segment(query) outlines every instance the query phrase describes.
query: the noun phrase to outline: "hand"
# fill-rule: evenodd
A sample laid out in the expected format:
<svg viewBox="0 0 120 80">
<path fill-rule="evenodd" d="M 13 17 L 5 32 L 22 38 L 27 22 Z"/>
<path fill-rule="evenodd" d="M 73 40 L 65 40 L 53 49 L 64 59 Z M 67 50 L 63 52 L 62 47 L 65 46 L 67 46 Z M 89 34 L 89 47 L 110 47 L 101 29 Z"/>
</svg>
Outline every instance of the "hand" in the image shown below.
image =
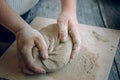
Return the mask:
<svg viewBox="0 0 120 80">
<path fill-rule="evenodd" d="M 75 55 L 79 53 L 80 49 L 81 42 L 79 32 L 78 22 L 77 21 L 76 14 L 72 13 L 68 11 L 63 11 L 65 12 L 62 12 L 58 18 L 57 23 L 59 27 L 59 37 L 62 42 L 63 42 L 67 41 L 68 37 L 68 33 L 69 33 L 72 39 L 73 44 L 73 48 L 69 62 L 71 62 L 71 61 Z"/>
<path fill-rule="evenodd" d="M 20 66 L 23 72 L 27 74 L 32 74 L 30 75 L 37 73 L 45 73 L 45 70 L 42 69 L 34 64 L 34 62 L 32 54 L 33 54 L 32 51 L 33 47 L 37 46 L 37 47 L 39 51 L 40 56 L 44 59 L 47 59 L 48 58 L 48 54 L 47 50 L 48 52 L 47 46 L 42 36 L 38 31 L 34 29 L 29 26 L 23 28 L 17 32 L 16 32 L 15 36 L 16 35 L 17 44 L 18 50 L 18 56 L 20 64 Z"/>
</svg>

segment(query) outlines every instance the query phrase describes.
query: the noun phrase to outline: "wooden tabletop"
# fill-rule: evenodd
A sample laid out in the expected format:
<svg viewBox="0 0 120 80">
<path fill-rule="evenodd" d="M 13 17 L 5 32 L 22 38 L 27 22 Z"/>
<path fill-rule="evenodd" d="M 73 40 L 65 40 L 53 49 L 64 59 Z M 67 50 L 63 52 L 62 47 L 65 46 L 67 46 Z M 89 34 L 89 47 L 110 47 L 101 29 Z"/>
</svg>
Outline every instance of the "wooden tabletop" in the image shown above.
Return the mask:
<svg viewBox="0 0 120 80">
<path fill-rule="evenodd" d="M 91 25 L 79 24 L 80 30 L 79 28 L 79 33 L 81 36 L 81 40 L 82 44 L 81 45 L 81 49 L 79 53 L 68 66 L 65 67 L 60 70 L 53 73 L 47 74 L 43 76 L 41 75 L 31 76 L 27 76 L 22 73 L 21 72 L 19 67 L 18 64 L 17 54 L 16 41 L 11 45 L 0 59 L 0 77 L 12 80 L 49 80 L 47 79 L 54 80 L 93 80 L 108 80 L 108 78 L 110 70 L 117 48 L 120 36 L 119 37 L 120 31 L 116 30 L 109 29 L 92 26 Z M 50 24 L 55 24 L 57 21 L 54 19 L 44 18 L 40 17 L 36 17 L 31 23 L 30 25 L 35 29 L 39 30 L 49 25 Z M 91 64 L 93 65 L 90 65 Z"/>
</svg>

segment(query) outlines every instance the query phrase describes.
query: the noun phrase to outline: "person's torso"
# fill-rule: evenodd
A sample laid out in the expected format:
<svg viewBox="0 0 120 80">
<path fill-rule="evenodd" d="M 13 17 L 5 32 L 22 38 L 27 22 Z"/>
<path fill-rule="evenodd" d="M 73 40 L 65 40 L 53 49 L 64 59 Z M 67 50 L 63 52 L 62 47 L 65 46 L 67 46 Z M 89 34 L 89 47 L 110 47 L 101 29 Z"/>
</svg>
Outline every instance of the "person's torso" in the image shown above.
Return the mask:
<svg viewBox="0 0 120 80">
<path fill-rule="evenodd" d="M 14 12 L 16 12 L 20 15 L 21 15 L 25 13 L 29 10 L 34 6 L 36 5 L 36 3 L 40 0 L 5 0 L 10 7 L 16 11 Z"/>
</svg>

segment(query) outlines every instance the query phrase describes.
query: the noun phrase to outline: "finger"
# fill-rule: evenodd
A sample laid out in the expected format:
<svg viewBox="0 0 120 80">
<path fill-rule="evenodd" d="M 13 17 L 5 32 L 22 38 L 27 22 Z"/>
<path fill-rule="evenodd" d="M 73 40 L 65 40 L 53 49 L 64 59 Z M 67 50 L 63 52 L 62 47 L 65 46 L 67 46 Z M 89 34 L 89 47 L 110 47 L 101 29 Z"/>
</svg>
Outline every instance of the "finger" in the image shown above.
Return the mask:
<svg viewBox="0 0 120 80">
<path fill-rule="evenodd" d="M 80 50 L 81 42 L 80 36 L 77 28 L 75 27 L 77 26 L 70 26 L 70 31 L 69 32 L 72 39 L 73 45 L 73 47 L 72 52 L 70 57 L 70 61 L 74 58 L 76 54 L 78 54 Z M 73 29 L 73 27 L 74 27 L 74 28 Z"/>
<path fill-rule="evenodd" d="M 80 48 L 79 44 L 73 44 L 73 48 L 72 51 L 69 62 L 70 63 L 77 54 L 78 56 L 78 54 L 80 50 Z"/>
<path fill-rule="evenodd" d="M 80 50 L 80 46 L 79 48 L 78 44 L 74 44 L 73 47 L 72 51 L 69 62 L 71 62 L 76 55 L 78 55 L 78 54 Z"/>
<path fill-rule="evenodd" d="M 27 46 L 24 46 L 21 52 L 21 56 L 23 57 L 26 67 L 31 71 L 35 73 L 40 73 L 43 72 L 41 73 L 46 72 L 42 70 L 36 65 L 35 65 L 33 61 L 34 61 L 32 55 L 32 47 L 25 45 Z"/>
<path fill-rule="evenodd" d="M 62 42 L 64 42 L 68 40 L 68 21 L 66 17 L 60 17 L 59 19 L 58 17 L 57 25 L 58 23 L 59 31 L 59 37 Z"/>
<path fill-rule="evenodd" d="M 44 39 L 40 33 L 39 37 L 36 38 L 35 42 L 39 51 L 40 57 L 41 55 L 43 59 L 48 59 L 48 52 L 47 45 Z"/>
<path fill-rule="evenodd" d="M 22 69 L 23 73 L 30 75 L 34 75 L 35 73 L 32 72 L 26 68 L 24 68 Z"/>
<path fill-rule="evenodd" d="M 26 74 L 27 74 L 31 75 L 36 74 L 26 68 L 25 64 L 20 54 L 18 53 L 19 66 L 22 72 Z"/>
</svg>

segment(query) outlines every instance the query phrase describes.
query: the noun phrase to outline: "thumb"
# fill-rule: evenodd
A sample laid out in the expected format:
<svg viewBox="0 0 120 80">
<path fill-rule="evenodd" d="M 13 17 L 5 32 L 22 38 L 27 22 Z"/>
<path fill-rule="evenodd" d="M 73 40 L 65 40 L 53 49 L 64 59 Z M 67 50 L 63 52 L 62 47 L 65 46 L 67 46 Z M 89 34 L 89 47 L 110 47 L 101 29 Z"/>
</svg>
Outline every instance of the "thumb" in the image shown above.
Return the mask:
<svg viewBox="0 0 120 80">
<path fill-rule="evenodd" d="M 60 19 L 59 18 L 57 22 L 59 29 L 59 39 L 63 42 L 64 42 L 68 40 L 68 20 Z"/>
</svg>

